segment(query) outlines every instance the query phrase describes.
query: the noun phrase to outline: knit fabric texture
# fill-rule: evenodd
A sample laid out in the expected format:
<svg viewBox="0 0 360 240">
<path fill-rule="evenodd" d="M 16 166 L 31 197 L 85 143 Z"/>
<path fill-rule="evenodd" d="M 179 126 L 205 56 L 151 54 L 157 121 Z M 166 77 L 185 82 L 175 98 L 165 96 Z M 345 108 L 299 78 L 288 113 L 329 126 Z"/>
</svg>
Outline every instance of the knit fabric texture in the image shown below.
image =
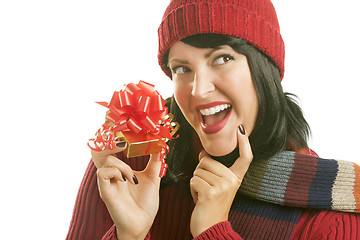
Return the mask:
<svg viewBox="0 0 360 240">
<path fill-rule="evenodd" d="M 313 239 L 360 239 L 360 218 L 359 209 L 360 167 L 354 163 L 321 158 L 314 156 L 291 152 L 283 152 L 268 161 L 253 161 L 233 202 L 229 215 L 229 221 L 216 224 L 198 236 L 195 240 L 226 239 L 278 239 L 306 240 Z M 68 234 L 66 239 L 70 240 L 95 239 L 116 240 L 116 229 L 104 204 L 99 195 L 96 179 L 96 167 L 91 161 L 79 189 L 79 190 Z M 155 240 L 168 239 L 177 240 L 192 239 L 189 224 L 194 205 L 192 198 L 186 194 L 175 185 L 160 188 L 160 207 L 151 229 L 146 238 L 148 240 Z M 127 158 L 124 153 L 120 153 L 116 156 L 134 169 L 140 171 L 144 169 L 148 161 L 148 156 L 133 158 Z M 333 209 L 338 211 L 326 210 Z"/>
<path fill-rule="evenodd" d="M 172 0 L 166 10 L 158 30 L 159 42 L 158 60 L 160 65 L 165 73 L 171 78 L 171 73 L 163 64 L 164 56 L 167 50 L 176 42 L 188 36 L 199 34 L 210 33 L 228 35 L 241 38 L 255 46 L 269 57 L 278 66 L 282 79 L 284 74 L 284 67 L 285 49 L 283 40 L 280 33 L 280 28 L 275 10 L 270 0 Z"/>
<path fill-rule="evenodd" d="M 292 206 L 306 208 L 326 209 L 347 212 L 360 212 L 360 167 L 354 163 L 340 160 L 326 159 L 304 154 L 288 151 L 284 151 L 273 158 L 266 161 L 258 161 L 251 164 L 240 188 L 241 193 L 256 199 L 281 205 Z"/>
</svg>

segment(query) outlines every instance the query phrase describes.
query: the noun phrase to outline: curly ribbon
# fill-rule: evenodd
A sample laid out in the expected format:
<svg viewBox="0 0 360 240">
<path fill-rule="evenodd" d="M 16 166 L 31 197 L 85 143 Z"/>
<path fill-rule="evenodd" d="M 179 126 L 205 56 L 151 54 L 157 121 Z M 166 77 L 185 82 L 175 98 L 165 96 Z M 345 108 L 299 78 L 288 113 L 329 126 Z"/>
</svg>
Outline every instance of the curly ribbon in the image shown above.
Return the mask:
<svg viewBox="0 0 360 240">
<path fill-rule="evenodd" d="M 113 150 L 116 133 L 119 131 L 131 131 L 137 133 L 143 133 L 150 139 L 149 135 L 163 143 L 164 147 L 160 153 L 161 167 L 159 177 L 163 177 L 166 173 L 167 165 L 165 162 L 166 155 L 168 151 L 168 147 L 163 139 L 171 140 L 178 127 L 172 123 L 168 114 L 168 110 L 165 106 L 165 101 L 159 93 L 155 89 L 154 85 L 140 80 L 138 84 L 130 83 L 124 86 L 122 90 L 114 92 L 110 103 L 104 102 L 96 102 L 99 104 L 109 109 L 106 116 L 106 121 L 97 132 L 96 137 L 97 138 L 89 139 L 88 146 L 95 151 L 101 151 L 107 149 Z M 147 155 L 150 148 L 150 142 L 147 148 Z"/>
</svg>

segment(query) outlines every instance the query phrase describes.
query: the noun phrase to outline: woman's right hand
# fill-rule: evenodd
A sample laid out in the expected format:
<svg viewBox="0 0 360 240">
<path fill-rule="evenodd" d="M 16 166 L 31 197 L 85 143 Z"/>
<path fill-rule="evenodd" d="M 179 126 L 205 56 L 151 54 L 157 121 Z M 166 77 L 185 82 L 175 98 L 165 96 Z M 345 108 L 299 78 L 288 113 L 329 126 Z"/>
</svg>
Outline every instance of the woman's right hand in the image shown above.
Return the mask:
<svg viewBox="0 0 360 240">
<path fill-rule="evenodd" d="M 151 227 L 159 207 L 159 193 L 160 179 L 159 174 L 161 166 L 160 153 L 152 154 L 146 168 L 142 171 L 133 171 L 127 164 L 115 157 L 115 153 L 123 151 L 127 146 L 119 147 L 114 146 L 114 150 L 106 150 L 99 152 L 91 151 L 92 157 L 95 164 L 98 169 L 97 174 L 97 178 L 100 195 L 106 205 L 111 217 L 116 226 L 118 239 L 144 239 Z"/>
</svg>

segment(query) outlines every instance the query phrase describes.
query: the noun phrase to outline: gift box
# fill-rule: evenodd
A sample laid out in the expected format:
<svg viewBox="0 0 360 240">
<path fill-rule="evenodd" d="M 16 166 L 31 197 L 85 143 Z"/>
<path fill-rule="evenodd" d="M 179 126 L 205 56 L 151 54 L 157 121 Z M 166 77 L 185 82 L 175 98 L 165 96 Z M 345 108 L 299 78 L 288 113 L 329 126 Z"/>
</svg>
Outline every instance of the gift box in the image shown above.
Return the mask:
<svg viewBox="0 0 360 240">
<path fill-rule="evenodd" d="M 127 148 L 124 150 L 128 158 L 146 155 L 155 153 L 160 152 L 165 146 L 166 148 L 166 141 L 168 141 L 164 138 L 160 139 L 150 134 L 146 134 L 142 133 L 140 134 L 129 131 L 124 131 L 122 132 L 118 132 L 117 131 L 116 136 L 119 141 L 126 141 L 127 143 Z"/>
<path fill-rule="evenodd" d="M 89 140 L 88 145 L 93 151 L 101 151 L 106 149 L 113 149 L 114 141 L 127 141 L 126 154 L 128 158 L 133 157 L 146 155 L 158 152 L 161 152 L 163 160 L 166 154 L 167 146 L 166 142 L 172 139 L 179 126 L 177 123 L 172 122 L 172 115 L 168 114 L 168 110 L 165 105 L 165 101 L 155 89 L 153 85 L 140 80 L 138 84 L 130 83 L 125 85 L 123 89 L 119 91 L 115 91 L 110 102 L 96 102 L 108 109 L 104 123 L 101 128 L 97 131 L 96 138 Z"/>
</svg>

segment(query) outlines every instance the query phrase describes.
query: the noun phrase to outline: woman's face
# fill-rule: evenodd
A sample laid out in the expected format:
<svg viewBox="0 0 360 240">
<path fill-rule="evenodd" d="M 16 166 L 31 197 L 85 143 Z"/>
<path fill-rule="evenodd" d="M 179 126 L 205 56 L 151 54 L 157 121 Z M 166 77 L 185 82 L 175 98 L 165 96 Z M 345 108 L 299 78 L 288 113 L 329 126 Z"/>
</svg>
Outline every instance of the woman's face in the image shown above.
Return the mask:
<svg viewBox="0 0 360 240">
<path fill-rule="evenodd" d="M 240 124 L 243 124 L 248 134 L 253 130 L 258 111 L 258 104 L 256 92 L 252 79 L 246 56 L 237 52 L 227 45 L 224 45 L 217 48 L 198 48 L 191 46 L 179 41 L 170 48 L 168 65 L 172 72 L 172 76 L 175 86 L 175 98 L 182 112 L 187 120 L 197 133 L 205 150 L 210 154 L 214 156 L 221 156 L 229 153 L 234 150 L 238 143 L 237 138 L 237 131 Z"/>
</svg>

